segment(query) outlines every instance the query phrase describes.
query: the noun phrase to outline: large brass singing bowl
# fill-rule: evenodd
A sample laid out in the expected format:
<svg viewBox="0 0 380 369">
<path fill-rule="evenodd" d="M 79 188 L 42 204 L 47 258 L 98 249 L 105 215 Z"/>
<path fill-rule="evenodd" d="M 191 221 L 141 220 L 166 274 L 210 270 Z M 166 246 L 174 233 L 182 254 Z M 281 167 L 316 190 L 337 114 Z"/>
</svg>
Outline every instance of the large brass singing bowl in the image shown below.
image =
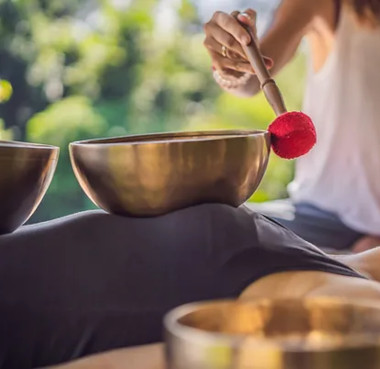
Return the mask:
<svg viewBox="0 0 380 369">
<path fill-rule="evenodd" d="M 53 146 L 22 143 L 11 141 L 0 141 L 0 234 L 9 233 L 25 223 L 34 212 L 40 203 L 50 184 L 56 167 L 59 153 L 59 148 Z"/>
<path fill-rule="evenodd" d="M 226 301 L 186 305 L 176 309 L 165 317 L 168 369 L 380 369 L 380 305 L 357 304 L 327 299 L 310 299 L 308 300 L 265 300 L 249 303 Z"/>
<path fill-rule="evenodd" d="M 217 202 L 238 206 L 247 200 L 257 188 L 266 170 L 270 149 L 270 140 L 269 133 L 262 131 L 213 131 L 209 132 L 197 132 L 154 134 L 74 142 L 70 144 L 70 155 L 74 172 L 83 190 L 96 205 L 111 213 L 138 216 L 151 216 L 158 215 L 189 206 L 209 202 Z"/>
</svg>

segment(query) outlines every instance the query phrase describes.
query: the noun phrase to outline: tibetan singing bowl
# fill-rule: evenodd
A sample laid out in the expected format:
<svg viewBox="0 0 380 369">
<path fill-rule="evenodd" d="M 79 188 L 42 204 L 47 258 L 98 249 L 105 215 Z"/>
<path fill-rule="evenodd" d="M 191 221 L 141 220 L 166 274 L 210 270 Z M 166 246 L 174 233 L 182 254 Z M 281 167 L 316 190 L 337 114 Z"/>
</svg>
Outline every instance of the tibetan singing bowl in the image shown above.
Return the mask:
<svg viewBox="0 0 380 369">
<path fill-rule="evenodd" d="M 226 301 L 186 305 L 173 310 L 165 317 L 168 369 L 380 369 L 380 305 L 353 304 L 337 300 L 325 299 L 310 299 L 308 300 L 263 300 L 249 303 Z"/>
<path fill-rule="evenodd" d="M 208 132 L 165 133 L 83 141 L 70 143 L 70 156 L 75 175 L 84 191 L 95 204 L 107 211 L 116 214 L 140 216 L 155 216 L 200 203 L 215 202 L 238 206 L 245 202 L 257 188 L 266 170 L 270 149 L 270 140 L 269 133 L 262 131 L 216 131 Z"/>
<path fill-rule="evenodd" d="M 34 212 L 40 203 L 48 188 L 52 179 L 57 163 L 59 152 L 59 148 L 51 146 L 16 142 L 12 141 L 0 141 L 0 234 L 9 233 L 25 223 Z"/>
</svg>

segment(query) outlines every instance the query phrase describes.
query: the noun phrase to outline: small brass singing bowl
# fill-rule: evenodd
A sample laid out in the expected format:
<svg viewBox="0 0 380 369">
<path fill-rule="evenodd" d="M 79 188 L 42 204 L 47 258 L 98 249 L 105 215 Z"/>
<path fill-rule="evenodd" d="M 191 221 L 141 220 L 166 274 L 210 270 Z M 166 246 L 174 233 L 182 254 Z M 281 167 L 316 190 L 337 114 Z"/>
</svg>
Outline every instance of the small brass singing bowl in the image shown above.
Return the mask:
<svg viewBox="0 0 380 369">
<path fill-rule="evenodd" d="M 265 172 L 270 152 L 270 134 L 265 131 L 212 131 L 208 132 L 192 132 L 153 134 L 82 141 L 70 143 L 70 154 L 73 170 L 83 190 L 96 205 L 108 212 L 116 214 L 139 216 L 155 216 L 197 204 L 219 202 L 237 207 L 246 201 L 256 190 Z"/>
<path fill-rule="evenodd" d="M 224 301 L 185 305 L 174 310 L 165 317 L 166 340 L 168 369 L 380 369 L 380 304 L 375 305 L 344 302 L 339 300 L 317 298 L 301 300 L 261 300 L 254 302 L 246 302 Z"/>
<path fill-rule="evenodd" d="M 10 233 L 26 222 L 34 212 L 40 203 L 50 184 L 54 174 L 59 154 L 59 148 L 52 146 L 18 142 L 12 141 L 0 141 L 0 234 Z"/>
</svg>

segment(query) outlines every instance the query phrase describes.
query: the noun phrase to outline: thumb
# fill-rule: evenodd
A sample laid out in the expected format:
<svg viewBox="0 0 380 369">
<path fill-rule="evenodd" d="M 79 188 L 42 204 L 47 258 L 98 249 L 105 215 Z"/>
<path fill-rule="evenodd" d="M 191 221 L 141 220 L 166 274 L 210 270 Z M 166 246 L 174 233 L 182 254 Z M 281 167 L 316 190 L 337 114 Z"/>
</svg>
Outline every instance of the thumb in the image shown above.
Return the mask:
<svg viewBox="0 0 380 369">
<path fill-rule="evenodd" d="M 245 25 L 248 26 L 251 31 L 251 32 L 256 39 L 256 32 L 257 34 L 256 25 L 256 12 L 250 9 L 247 9 L 245 12 L 241 13 L 237 16 L 238 20 Z"/>
</svg>

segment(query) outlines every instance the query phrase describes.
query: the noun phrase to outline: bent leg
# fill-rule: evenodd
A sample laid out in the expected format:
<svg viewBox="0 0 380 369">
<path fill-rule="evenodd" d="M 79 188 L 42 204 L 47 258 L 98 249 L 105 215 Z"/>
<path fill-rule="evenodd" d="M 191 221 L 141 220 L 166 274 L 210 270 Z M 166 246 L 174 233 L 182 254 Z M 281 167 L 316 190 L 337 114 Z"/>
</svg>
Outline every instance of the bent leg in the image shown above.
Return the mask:
<svg viewBox="0 0 380 369">
<path fill-rule="evenodd" d="M 236 282 L 235 291 L 216 284 L 221 277 L 219 267 L 229 255 L 225 255 L 228 246 L 252 244 L 256 237 L 252 218 L 240 209 L 215 204 L 198 206 L 155 218 L 130 218 L 110 215 L 100 211 L 86 212 L 39 224 L 22 227 L 14 233 L 0 236 L 0 313 L 3 318 L 0 340 L 8 343 L 0 351 L 0 360 L 5 367 L 20 369 L 54 364 L 98 352 L 123 347 L 156 342 L 161 339 L 163 314 L 176 306 L 199 300 L 225 298 L 240 291 L 241 283 Z"/>
<path fill-rule="evenodd" d="M 252 210 L 270 217 L 291 230 L 299 236 L 309 242 L 327 251 L 335 252 L 337 251 L 341 252 L 350 251 L 353 244 L 363 236 L 360 233 L 347 227 L 335 214 L 318 208 L 310 204 L 305 203 L 293 204 L 289 198 L 284 200 L 278 200 L 266 203 L 252 204 L 247 204 Z"/>
</svg>

